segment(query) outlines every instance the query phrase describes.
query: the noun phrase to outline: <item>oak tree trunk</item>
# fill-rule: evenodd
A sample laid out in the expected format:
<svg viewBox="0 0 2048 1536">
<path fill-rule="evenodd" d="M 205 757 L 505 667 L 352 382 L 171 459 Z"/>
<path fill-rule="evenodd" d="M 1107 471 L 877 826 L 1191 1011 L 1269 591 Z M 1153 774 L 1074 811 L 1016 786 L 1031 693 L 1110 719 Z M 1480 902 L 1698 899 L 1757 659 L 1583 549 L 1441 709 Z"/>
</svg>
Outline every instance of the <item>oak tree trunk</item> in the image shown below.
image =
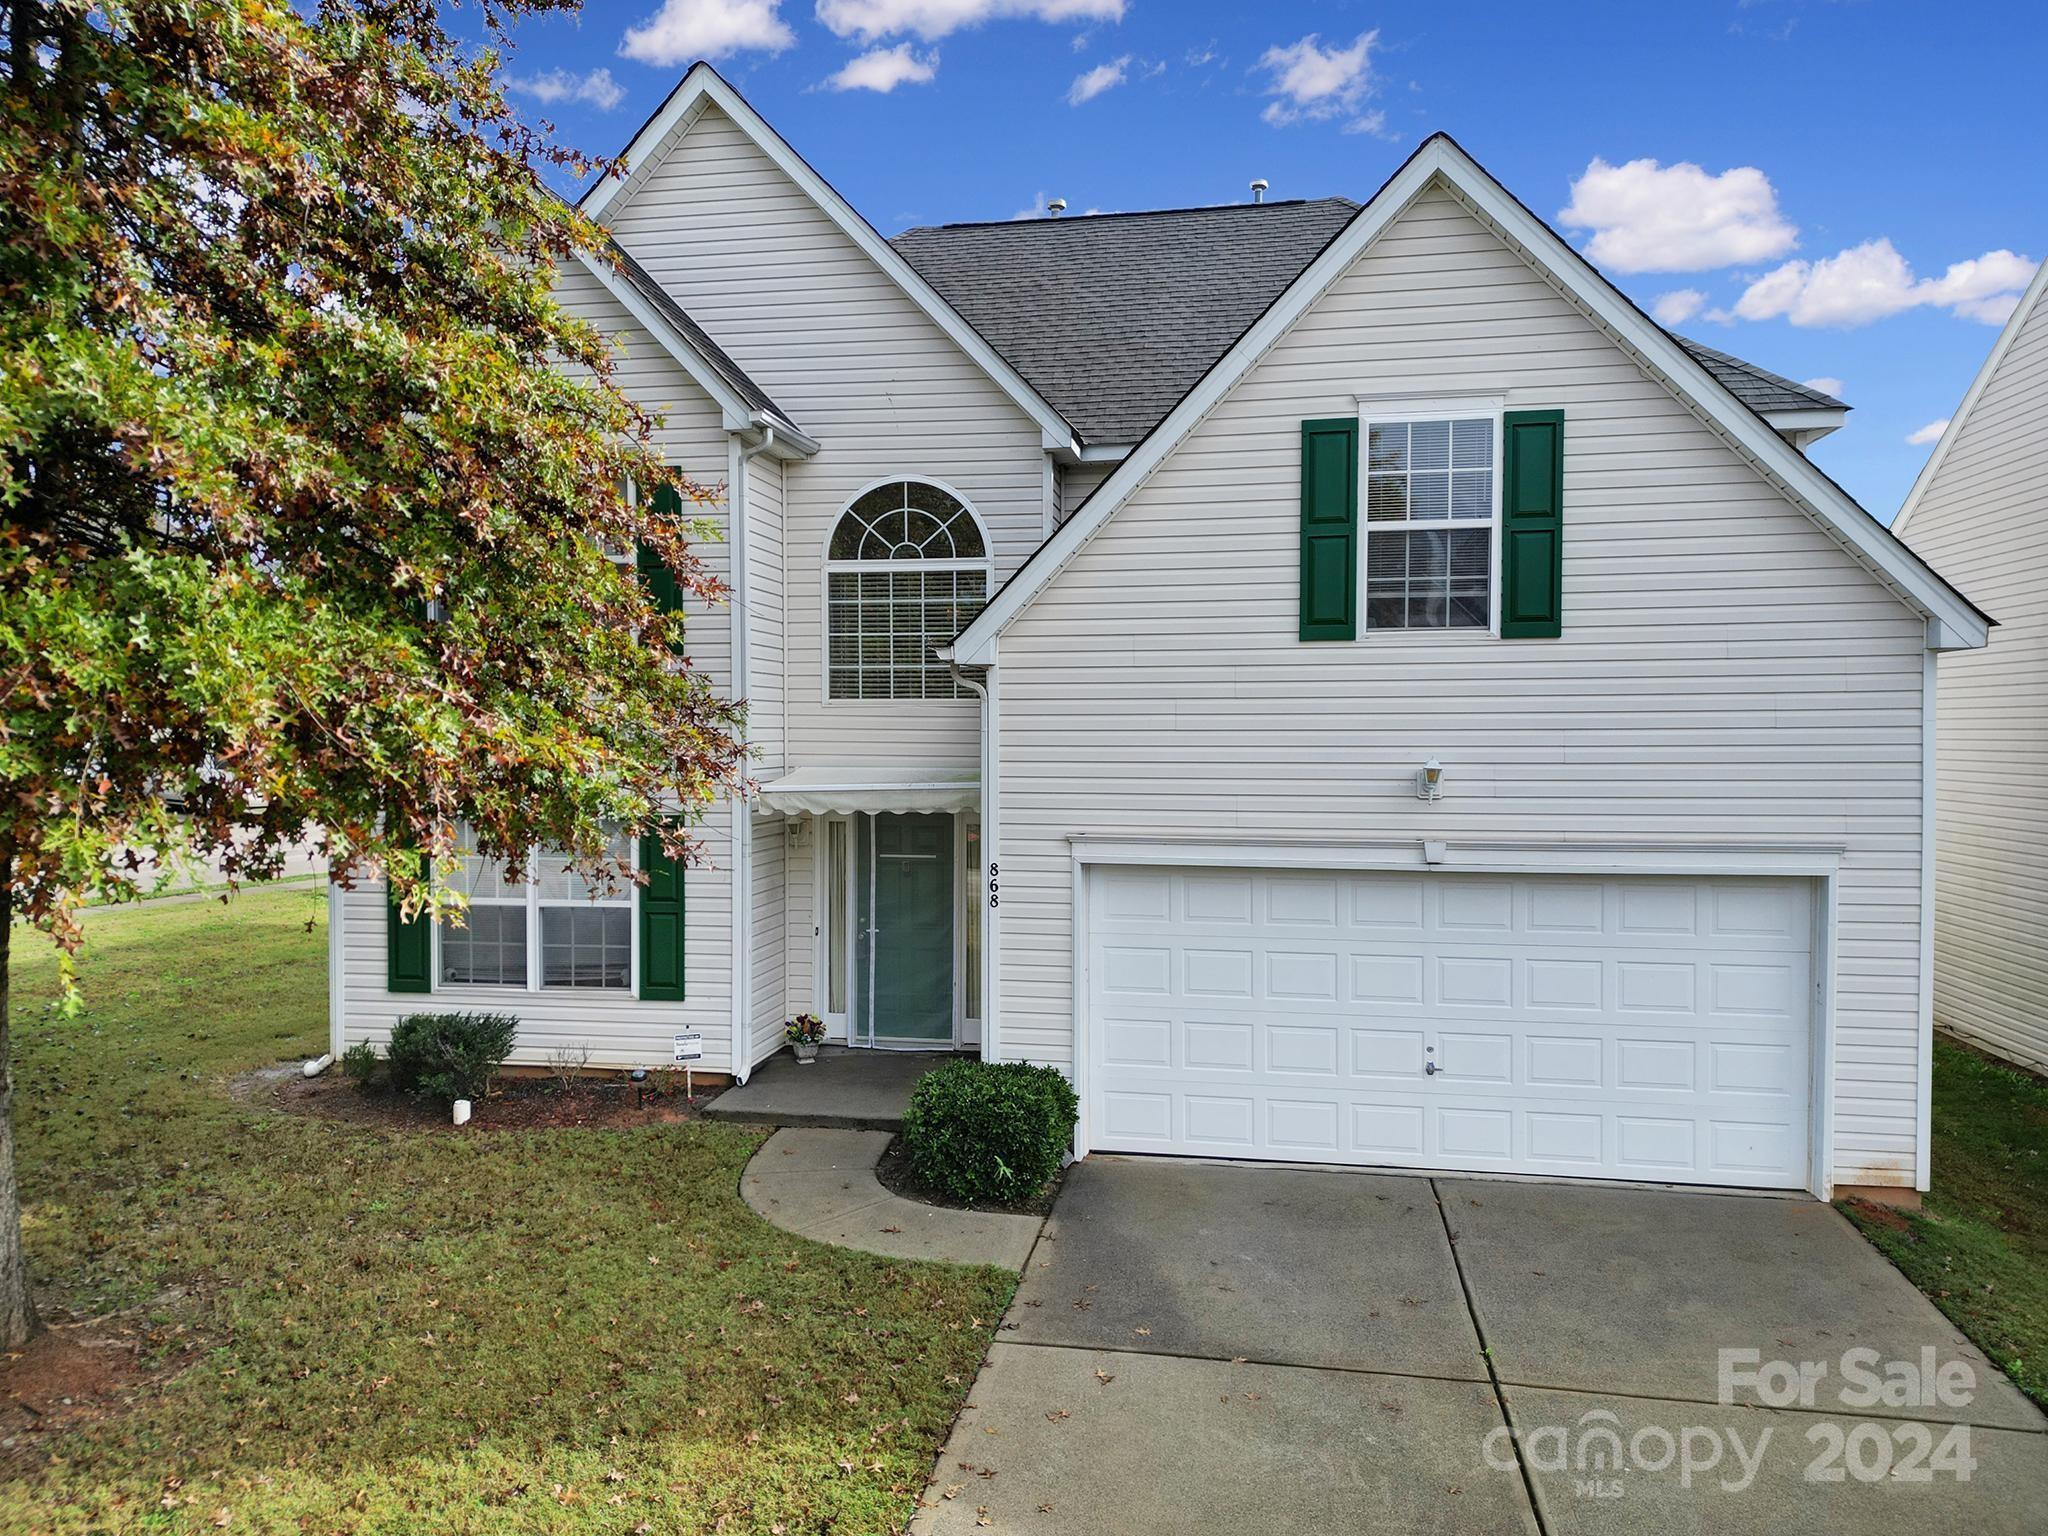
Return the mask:
<svg viewBox="0 0 2048 1536">
<path fill-rule="evenodd" d="M 30 1297 L 22 1235 L 19 1190 L 16 1178 L 12 1116 L 13 1085 L 11 1055 L 9 964 L 13 918 L 11 892 L 12 859 L 0 857 L 0 1349 L 18 1349 L 36 1329 L 36 1317 Z"/>
</svg>

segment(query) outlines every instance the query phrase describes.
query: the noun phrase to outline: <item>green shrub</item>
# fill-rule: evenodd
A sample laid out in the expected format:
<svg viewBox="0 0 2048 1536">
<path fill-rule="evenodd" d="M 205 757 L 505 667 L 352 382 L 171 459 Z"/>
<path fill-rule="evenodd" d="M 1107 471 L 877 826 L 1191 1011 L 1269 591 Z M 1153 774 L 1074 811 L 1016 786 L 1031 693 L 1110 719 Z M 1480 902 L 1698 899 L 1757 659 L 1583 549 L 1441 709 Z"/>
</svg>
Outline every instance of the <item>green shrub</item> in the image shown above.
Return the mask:
<svg viewBox="0 0 2048 1536">
<path fill-rule="evenodd" d="M 445 1101 L 482 1098 L 512 1050 L 519 1025 L 517 1016 L 487 1012 L 417 1013 L 400 1019 L 392 1029 L 387 1058 L 394 1084 L 402 1090 L 422 1094 Z"/>
<path fill-rule="evenodd" d="M 367 1088 L 374 1080 L 380 1067 L 380 1059 L 374 1046 L 369 1041 L 361 1041 L 345 1049 L 340 1058 L 340 1063 L 344 1076 L 357 1088 Z"/>
<path fill-rule="evenodd" d="M 1057 1068 L 959 1059 L 925 1074 L 915 1085 L 902 1125 L 906 1157 L 913 1176 L 932 1191 L 965 1203 L 1017 1203 L 1035 1198 L 1058 1171 L 1071 1146 L 1079 1106 L 1073 1088 Z"/>
</svg>

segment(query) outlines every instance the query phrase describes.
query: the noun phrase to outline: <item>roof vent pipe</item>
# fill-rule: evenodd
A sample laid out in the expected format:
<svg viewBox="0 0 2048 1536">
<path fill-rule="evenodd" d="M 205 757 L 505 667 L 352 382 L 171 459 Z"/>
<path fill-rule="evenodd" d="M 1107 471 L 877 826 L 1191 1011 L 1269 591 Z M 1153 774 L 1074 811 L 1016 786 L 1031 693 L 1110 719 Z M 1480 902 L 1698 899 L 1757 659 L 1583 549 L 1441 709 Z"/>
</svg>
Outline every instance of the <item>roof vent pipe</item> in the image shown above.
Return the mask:
<svg viewBox="0 0 2048 1536">
<path fill-rule="evenodd" d="M 1255 203 L 1263 203 L 1269 184 L 1268 180 L 1264 178 L 1259 178 L 1251 181 L 1250 188 Z"/>
<path fill-rule="evenodd" d="M 1047 205 L 1048 215 L 1053 218 L 1058 218 L 1067 208 L 1067 201 L 1063 198 L 1054 198 Z"/>
</svg>

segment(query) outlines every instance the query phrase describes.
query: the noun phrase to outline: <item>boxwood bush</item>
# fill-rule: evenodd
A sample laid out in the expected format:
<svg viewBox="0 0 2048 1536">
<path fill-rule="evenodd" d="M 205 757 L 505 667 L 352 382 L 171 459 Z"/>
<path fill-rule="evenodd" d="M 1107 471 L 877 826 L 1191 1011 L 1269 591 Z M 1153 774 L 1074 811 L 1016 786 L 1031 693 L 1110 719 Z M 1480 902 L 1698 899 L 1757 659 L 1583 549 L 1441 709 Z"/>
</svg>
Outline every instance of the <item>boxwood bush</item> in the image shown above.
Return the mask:
<svg viewBox="0 0 2048 1536">
<path fill-rule="evenodd" d="M 916 1082 L 903 1121 L 904 1153 L 912 1176 L 932 1192 L 963 1203 L 1020 1203 L 1036 1197 L 1058 1171 L 1072 1141 L 1079 1105 L 1072 1086 L 1056 1068 L 963 1059 L 933 1069 Z"/>
<path fill-rule="evenodd" d="M 393 1026 L 386 1059 L 394 1085 L 403 1091 L 423 1094 L 445 1101 L 483 1098 L 513 1047 L 520 1021 L 513 1015 L 486 1012 L 416 1013 L 401 1019 Z"/>
</svg>

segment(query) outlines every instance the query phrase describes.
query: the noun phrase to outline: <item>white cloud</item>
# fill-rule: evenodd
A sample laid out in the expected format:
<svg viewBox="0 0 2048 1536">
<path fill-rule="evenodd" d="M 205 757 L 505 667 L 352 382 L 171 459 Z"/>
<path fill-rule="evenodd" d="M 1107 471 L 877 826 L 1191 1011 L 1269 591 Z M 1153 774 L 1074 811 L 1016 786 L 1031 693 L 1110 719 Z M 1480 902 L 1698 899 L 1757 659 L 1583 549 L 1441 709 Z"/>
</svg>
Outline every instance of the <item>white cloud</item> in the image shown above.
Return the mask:
<svg viewBox="0 0 2048 1536">
<path fill-rule="evenodd" d="M 1950 424 L 1950 418 L 1941 418 L 1926 424 L 1909 434 L 1905 440 L 1908 444 L 1919 446 L 1930 445 L 1938 441 Z"/>
<path fill-rule="evenodd" d="M 876 48 L 851 60 L 823 83 L 829 89 L 840 91 L 862 89 L 888 94 L 898 85 L 927 83 L 935 77 L 939 56 L 935 49 L 922 56 L 917 55 L 908 41 L 893 48 Z"/>
<path fill-rule="evenodd" d="M 1047 218 L 1050 212 L 1048 207 L 1049 195 L 1046 191 L 1040 190 L 1035 195 L 1034 201 L 1031 206 L 1013 213 L 1009 220 L 1013 222 Z"/>
<path fill-rule="evenodd" d="M 897 34 L 913 34 L 927 41 L 942 39 L 955 31 L 997 19 L 1034 19 L 1051 23 L 1122 21 L 1127 0 L 816 0 L 816 16 L 833 34 L 869 42 Z"/>
<path fill-rule="evenodd" d="M 665 0 L 659 12 L 626 33 L 619 50 L 623 56 L 657 66 L 670 66 L 702 59 L 717 59 L 745 50 L 781 51 L 795 44 L 795 34 L 778 15 L 779 0 Z"/>
<path fill-rule="evenodd" d="M 1572 201 L 1558 216 L 1563 225 L 1595 231 L 1584 252 L 1592 261 L 1618 272 L 1699 271 L 1774 258 L 1796 247 L 1798 230 L 1780 214 L 1774 190 L 1764 173 L 1753 167 L 1735 167 L 1713 176 L 1689 161 L 1666 167 L 1647 157 L 1616 166 L 1596 157 L 1572 184 Z"/>
<path fill-rule="evenodd" d="M 1815 262 L 1798 260 L 1786 263 L 1752 282 L 1736 302 L 1734 313 L 1749 321 L 1783 317 L 1796 326 L 1854 327 L 1917 307 L 1941 307 L 1960 317 L 1999 325 L 2012 311 L 2039 263 L 2004 249 L 1951 265 L 1941 278 L 1916 279 L 1908 263 L 1886 238 L 1879 238 Z"/>
<path fill-rule="evenodd" d="M 1707 296 L 1698 289 L 1685 288 L 1665 293 L 1657 297 L 1650 308 L 1653 316 L 1661 325 L 1670 326 L 1681 324 L 1698 314 L 1705 305 Z"/>
<path fill-rule="evenodd" d="M 1112 61 L 1099 65 L 1074 78 L 1066 99 L 1070 105 L 1077 106 L 1087 102 L 1124 82 L 1131 57 L 1124 55 Z"/>
<path fill-rule="evenodd" d="M 1400 135 L 1387 132 L 1385 112 L 1375 108 L 1345 123 L 1341 131 L 1346 134 L 1360 134 L 1389 139 L 1397 139 Z"/>
<path fill-rule="evenodd" d="M 1348 48 L 1321 47 L 1318 34 L 1310 33 L 1291 45 L 1269 47 L 1256 66 L 1272 76 L 1265 94 L 1274 97 L 1263 112 L 1264 120 L 1275 126 L 1285 126 L 1302 120 L 1321 121 L 1352 114 L 1374 87 L 1369 58 L 1377 39 L 1377 30 L 1361 33 Z"/>
<path fill-rule="evenodd" d="M 529 96 L 545 104 L 573 101 L 590 104 L 603 111 L 611 110 L 623 100 L 626 93 L 606 68 L 601 67 L 579 76 L 558 68 L 529 78 L 510 74 L 503 77 L 503 86 L 508 93 Z"/>
<path fill-rule="evenodd" d="M 1803 386 L 1838 399 L 1844 398 L 1845 384 L 1842 379 L 1831 376 L 1821 376 L 1802 381 Z"/>
</svg>

